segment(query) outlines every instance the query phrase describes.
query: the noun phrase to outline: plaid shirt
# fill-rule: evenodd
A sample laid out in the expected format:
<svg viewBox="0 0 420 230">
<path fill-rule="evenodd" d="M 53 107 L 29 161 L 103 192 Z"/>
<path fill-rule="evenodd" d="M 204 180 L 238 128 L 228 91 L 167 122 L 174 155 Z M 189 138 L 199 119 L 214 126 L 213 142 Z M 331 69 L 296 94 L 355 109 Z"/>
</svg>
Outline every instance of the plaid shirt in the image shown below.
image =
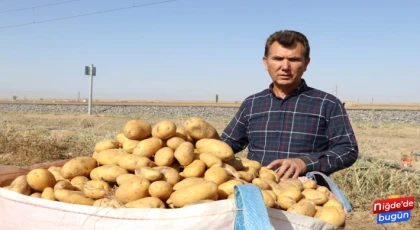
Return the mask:
<svg viewBox="0 0 420 230">
<path fill-rule="evenodd" d="M 268 89 L 246 98 L 233 118 L 221 135 L 222 140 L 232 147 L 235 153 L 240 152 L 248 146 L 248 159 L 256 160 L 265 166 L 277 159 L 292 158 L 300 158 L 306 163 L 307 172 L 314 171 L 322 172 L 328 175 L 339 170 L 349 167 L 358 159 L 358 146 L 349 119 L 342 103 L 334 96 L 307 86 L 303 78 L 301 84 L 283 99 L 276 97 L 272 90 L 272 83 Z"/>
</svg>

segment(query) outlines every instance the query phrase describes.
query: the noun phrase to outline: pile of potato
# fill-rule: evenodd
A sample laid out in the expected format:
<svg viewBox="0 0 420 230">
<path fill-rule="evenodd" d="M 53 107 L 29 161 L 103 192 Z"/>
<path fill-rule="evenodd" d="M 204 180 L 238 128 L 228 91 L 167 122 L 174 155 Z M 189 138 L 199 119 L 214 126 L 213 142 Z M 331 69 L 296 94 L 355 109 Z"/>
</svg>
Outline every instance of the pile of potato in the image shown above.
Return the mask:
<svg viewBox="0 0 420 230">
<path fill-rule="evenodd" d="M 279 176 L 272 170 L 262 166 L 259 162 L 235 157 L 231 148 L 221 140 L 215 128 L 204 120 L 197 117 L 192 117 L 185 121 L 183 127 L 178 127 L 171 120 L 163 120 L 153 126 L 145 120 L 132 120 L 127 122 L 115 139 L 105 139 L 96 143 L 92 156 L 84 156 L 71 159 L 61 167 L 39 168 L 31 170 L 28 174 L 17 177 L 10 185 L 4 188 L 29 196 L 75 204 L 103 207 L 126 208 L 178 208 L 201 203 L 233 198 L 234 185 L 251 183 L 257 185 L 261 190 L 265 205 L 270 208 L 275 208 L 320 219 L 336 226 L 344 225 L 346 216 L 343 206 L 337 199 L 330 198 L 330 191 L 325 187 L 317 185 L 315 181 L 309 180 L 303 183 L 297 179 L 280 180 Z"/>
</svg>

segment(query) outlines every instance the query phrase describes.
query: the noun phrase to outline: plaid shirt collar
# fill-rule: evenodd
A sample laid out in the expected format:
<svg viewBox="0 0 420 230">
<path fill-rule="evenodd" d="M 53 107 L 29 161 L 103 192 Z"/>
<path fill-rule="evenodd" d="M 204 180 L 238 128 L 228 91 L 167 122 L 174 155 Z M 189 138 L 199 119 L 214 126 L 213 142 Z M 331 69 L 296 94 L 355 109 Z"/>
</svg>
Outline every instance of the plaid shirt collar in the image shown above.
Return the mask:
<svg viewBox="0 0 420 230">
<path fill-rule="evenodd" d="M 289 98 L 293 96 L 296 96 L 304 92 L 308 89 L 308 87 L 305 80 L 303 79 L 301 79 L 301 81 L 300 85 L 286 95 L 285 99 Z M 269 86 L 269 90 L 271 94 L 269 95 L 272 97 L 278 98 L 275 94 L 273 90 L 273 84 L 272 82 Z M 280 97 L 279 99 L 281 99 Z"/>
</svg>

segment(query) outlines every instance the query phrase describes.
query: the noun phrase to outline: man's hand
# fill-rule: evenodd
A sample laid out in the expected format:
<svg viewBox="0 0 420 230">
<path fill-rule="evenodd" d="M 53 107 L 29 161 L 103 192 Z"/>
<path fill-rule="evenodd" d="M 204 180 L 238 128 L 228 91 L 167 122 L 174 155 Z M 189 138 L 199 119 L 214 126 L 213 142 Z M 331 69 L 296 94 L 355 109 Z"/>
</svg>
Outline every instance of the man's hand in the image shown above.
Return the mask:
<svg viewBox="0 0 420 230">
<path fill-rule="evenodd" d="M 270 169 L 273 168 L 277 166 L 279 168 L 275 171 L 280 177 L 281 179 L 294 178 L 298 178 L 299 175 L 306 172 L 306 165 L 303 160 L 302 160 L 298 158 L 290 158 L 288 159 L 279 159 L 272 162 L 266 167 Z"/>
</svg>

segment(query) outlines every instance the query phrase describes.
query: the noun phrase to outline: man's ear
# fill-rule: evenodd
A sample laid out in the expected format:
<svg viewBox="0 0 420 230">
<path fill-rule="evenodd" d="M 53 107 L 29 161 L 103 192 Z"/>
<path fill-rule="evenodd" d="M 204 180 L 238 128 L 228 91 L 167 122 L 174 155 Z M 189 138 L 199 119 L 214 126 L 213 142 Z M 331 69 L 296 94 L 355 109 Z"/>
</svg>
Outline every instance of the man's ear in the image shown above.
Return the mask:
<svg viewBox="0 0 420 230">
<path fill-rule="evenodd" d="M 262 59 L 266 70 L 268 71 L 268 67 L 267 62 L 268 61 L 266 57 L 264 55 Z"/>
<path fill-rule="evenodd" d="M 309 64 L 311 59 L 308 57 L 305 61 L 304 65 L 305 63 L 305 72 Z"/>
</svg>

